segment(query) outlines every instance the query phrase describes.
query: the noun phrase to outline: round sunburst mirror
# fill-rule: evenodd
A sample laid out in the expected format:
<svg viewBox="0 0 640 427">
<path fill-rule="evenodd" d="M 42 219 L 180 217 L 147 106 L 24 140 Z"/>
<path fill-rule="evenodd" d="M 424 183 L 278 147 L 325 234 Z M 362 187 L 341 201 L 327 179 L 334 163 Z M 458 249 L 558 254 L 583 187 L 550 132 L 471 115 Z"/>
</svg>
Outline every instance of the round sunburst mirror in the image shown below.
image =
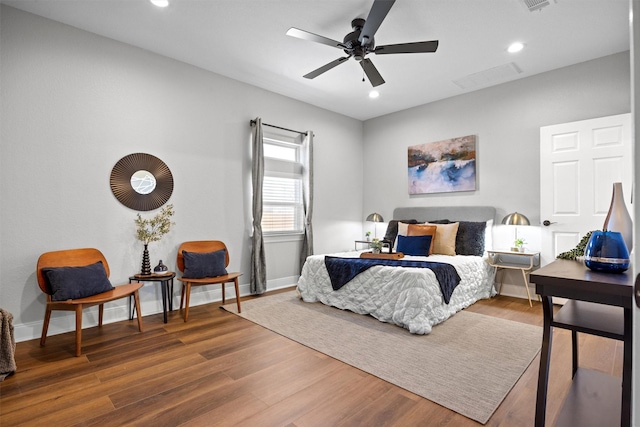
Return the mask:
<svg viewBox="0 0 640 427">
<path fill-rule="evenodd" d="M 110 180 L 111 189 L 115 197 L 123 204 L 132 209 L 140 211 L 147 211 L 159 208 L 169 200 L 173 190 L 173 178 L 171 172 L 165 163 L 155 156 L 144 153 L 135 153 L 126 156 L 119 160 L 112 169 Z"/>
</svg>

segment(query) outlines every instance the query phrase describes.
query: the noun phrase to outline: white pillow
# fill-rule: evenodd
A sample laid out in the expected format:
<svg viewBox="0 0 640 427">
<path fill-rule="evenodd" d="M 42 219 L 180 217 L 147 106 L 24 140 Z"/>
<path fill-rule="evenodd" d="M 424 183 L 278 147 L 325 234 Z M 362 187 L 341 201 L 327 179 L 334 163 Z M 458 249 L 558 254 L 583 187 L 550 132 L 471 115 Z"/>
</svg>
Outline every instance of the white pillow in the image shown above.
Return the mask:
<svg viewBox="0 0 640 427">
<path fill-rule="evenodd" d="M 408 226 L 409 224 L 401 222 L 398 222 L 398 232 L 396 236 L 395 240 L 393 243 L 393 251 L 395 252 L 397 247 L 398 239 L 398 235 L 408 236 Z"/>
<path fill-rule="evenodd" d="M 486 256 L 488 251 L 493 249 L 492 232 L 493 223 L 493 219 L 486 221 L 485 238 L 485 245 L 484 243 L 485 250 L 484 252 Z"/>
</svg>

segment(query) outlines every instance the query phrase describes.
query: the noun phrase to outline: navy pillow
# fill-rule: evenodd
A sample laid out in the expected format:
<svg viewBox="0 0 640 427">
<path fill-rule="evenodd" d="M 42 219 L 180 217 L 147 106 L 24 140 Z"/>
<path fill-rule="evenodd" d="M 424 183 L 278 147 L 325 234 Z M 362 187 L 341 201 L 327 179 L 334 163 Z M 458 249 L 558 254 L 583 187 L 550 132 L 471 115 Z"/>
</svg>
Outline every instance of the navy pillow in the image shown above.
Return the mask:
<svg viewBox="0 0 640 427">
<path fill-rule="evenodd" d="M 76 299 L 91 296 L 114 289 L 107 277 L 106 271 L 101 261 L 99 261 L 91 265 L 79 267 L 69 267 L 43 268 L 44 277 L 47 279 L 52 300 L 55 301 L 65 301 L 69 299 Z"/>
<path fill-rule="evenodd" d="M 428 235 L 420 236 L 408 236 L 398 235 L 397 251 L 402 253 L 406 255 L 423 256 L 429 256 L 429 251 L 431 244 L 432 236 Z"/>
<path fill-rule="evenodd" d="M 456 238 L 455 251 L 457 255 L 467 255 L 484 256 L 485 238 L 486 222 L 470 222 L 460 221 Z"/>
<path fill-rule="evenodd" d="M 206 253 L 202 253 L 182 251 L 184 262 L 184 267 L 183 278 L 201 278 L 221 276 L 227 274 L 226 265 L 226 250 L 222 249 L 222 250 Z"/>
</svg>

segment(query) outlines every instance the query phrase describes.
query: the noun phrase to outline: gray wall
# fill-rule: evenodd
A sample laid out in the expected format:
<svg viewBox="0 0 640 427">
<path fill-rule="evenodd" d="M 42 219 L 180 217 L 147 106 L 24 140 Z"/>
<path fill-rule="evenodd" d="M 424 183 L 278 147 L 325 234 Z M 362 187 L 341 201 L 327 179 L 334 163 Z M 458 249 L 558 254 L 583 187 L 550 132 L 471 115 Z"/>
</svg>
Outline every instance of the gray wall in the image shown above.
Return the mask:
<svg viewBox="0 0 640 427">
<path fill-rule="evenodd" d="M 36 260 L 42 252 L 77 247 L 98 247 L 110 263 L 112 283 L 120 284 L 140 269 L 142 246 L 135 238 L 134 211 L 120 204 L 110 192 L 109 178 L 112 167 L 121 157 L 134 152 L 147 152 L 161 158 L 172 171 L 176 187 L 169 202 L 175 206 L 175 228 L 160 241 L 149 246 L 153 266 L 161 259 L 173 270 L 178 243 L 188 240 L 219 239 L 227 243 L 231 256 L 230 269 L 243 271 L 242 289 L 248 289 L 251 215 L 250 189 L 249 120 L 261 115 L 262 121 L 300 130 L 312 129 L 315 134 L 315 249 L 319 252 L 332 252 L 351 247 L 362 231 L 362 127 L 363 123 L 133 47 L 2 5 L 0 43 L 1 76 L 0 99 L 1 114 L 0 175 L 0 268 L 1 306 L 13 314 L 18 340 L 39 336 L 46 299 L 37 286 L 35 274 Z M 298 241 L 267 244 L 268 277 L 271 286 L 294 285 L 298 271 Z M 161 311 L 159 287 L 150 283 L 142 289 L 143 314 Z M 73 329 L 73 317 L 66 313 L 57 313 L 52 320 L 51 333 Z M 125 300 L 109 304 L 105 314 L 108 321 L 126 318 Z M 219 293 L 219 287 L 205 287 L 194 292 L 194 303 L 209 301 Z M 96 325 L 97 309 L 85 316 L 85 326 Z"/>
<path fill-rule="evenodd" d="M 518 211 L 528 216 L 534 227 L 519 227 L 518 234 L 525 238 L 530 249 L 540 250 L 540 214 L 539 130 L 541 126 L 630 112 L 630 71 L 629 52 L 624 52 L 421 106 L 364 122 L 364 212 L 380 212 L 385 219 L 391 219 L 394 208 L 399 206 L 464 205 L 489 205 L 497 208 L 496 224 L 508 213 Z M 407 174 L 407 147 L 472 134 L 477 136 L 477 191 L 409 196 Z M 526 298 L 526 292 L 517 271 L 505 276 L 504 293 Z M 509 248 L 513 240 L 513 229 L 497 226 L 494 230 L 494 248 Z"/>
<path fill-rule="evenodd" d="M 366 121 L 364 125 L 365 159 L 364 179 L 365 187 L 364 212 L 377 211 L 389 219 L 395 206 L 450 205 L 490 205 L 498 208 L 498 219 L 515 210 L 525 213 L 532 222 L 539 223 L 539 127 L 548 125 L 630 112 L 630 76 L 628 51 L 610 56 L 413 108 Z M 407 147 L 472 134 L 477 136 L 477 191 L 409 196 L 407 186 Z"/>
</svg>

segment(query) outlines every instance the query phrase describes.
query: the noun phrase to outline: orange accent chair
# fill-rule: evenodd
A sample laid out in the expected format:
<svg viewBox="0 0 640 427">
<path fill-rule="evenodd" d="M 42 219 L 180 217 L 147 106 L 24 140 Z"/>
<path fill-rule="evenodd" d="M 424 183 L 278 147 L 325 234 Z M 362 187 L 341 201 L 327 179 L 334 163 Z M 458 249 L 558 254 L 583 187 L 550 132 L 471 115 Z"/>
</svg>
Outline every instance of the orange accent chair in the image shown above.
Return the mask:
<svg viewBox="0 0 640 427">
<path fill-rule="evenodd" d="M 50 271 L 63 271 L 65 267 L 90 267 L 98 262 L 102 263 L 107 282 L 110 272 L 108 264 L 104 256 L 99 250 L 91 248 L 64 250 L 44 253 L 40 256 L 37 263 L 37 280 L 40 288 L 47 296 L 46 308 L 40 344 L 44 347 L 52 310 L 75 311 L 76 319 L 76 329 L 75 333 L 76 349 L 75 356 L 81 356 L 82 324 L 82 315 L 83 309 L 99 304 L 99 328 L 103 322 L 104 303 L 127 297 L 134 296 L 139 331 L 143 333 L 143 329 L 138 290 L 142 287 L 142 283 L 127 284 L 114 287 L 110 290 L 79 298 L 73 299 L 56 300 L 55 295 L 56 291 L 52 289 Z M 94 284 L 77 280 L 77 285 L 90 287 Z M 63 280 L 64 275 L 55 277 L 56 285 Z"/>
<path fill-rule="evenodd" d="M 182 243 L 179 248 L 177 255 L 177 265 L 179 270 L 183 273 L 183 277 L 177 279 L 182 282 L 180 309 L 181 311 L 185 302 L 184 321 L 187 322 L 189 313 L 189 306 L 191 287 L 196 286 L 215 284 L 222 284 L 222 303 L 225 304 L 225 284 L 233 282 L 235 287 L 236 300 L 238 312 L 241 312 L 238 278 L 243 273 L 235 272 L 226 272 L 226 268 L 229 263 L 229 254 L 226 245 L 221 241 L 191 241 Z M 183 251 L 199 254 L 207 255 L 221 250 L 225 250 L 223 274 L 209 277 L 184 277 L 185 271 L 185 259 Z"/>
</svg>

